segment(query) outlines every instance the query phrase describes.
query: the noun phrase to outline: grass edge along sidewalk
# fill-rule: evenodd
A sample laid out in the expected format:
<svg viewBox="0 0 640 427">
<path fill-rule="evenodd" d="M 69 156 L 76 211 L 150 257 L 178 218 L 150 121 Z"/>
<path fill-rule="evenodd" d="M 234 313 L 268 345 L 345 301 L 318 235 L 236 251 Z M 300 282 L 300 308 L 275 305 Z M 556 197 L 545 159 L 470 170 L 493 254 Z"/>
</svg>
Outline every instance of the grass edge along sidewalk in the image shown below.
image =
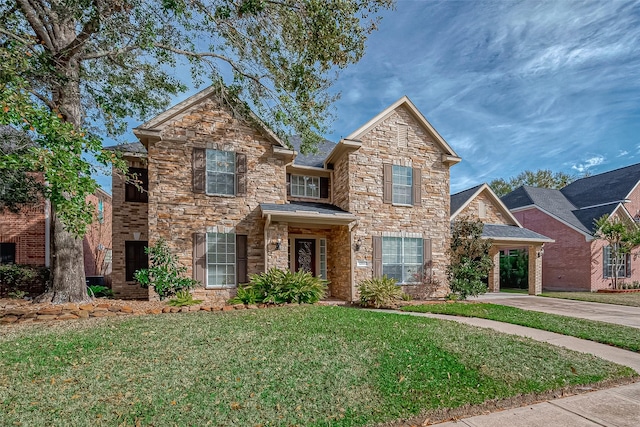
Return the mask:
<svg viewBox="0 0 640 427">
<path fill-rule="evenodd" d="M 400 309 L 404 311 L 443 314 L 467 317 L 475 317 L 498 321 L 547 331 L 592 341 L 640 353 L 640 329 L 631 327 L 603 322 L 526 310 L 518 308 L 489 303 L 467 302 L 457 302 L 455 303 L 427 304 L 407 306 Z"/>
<path fill-rule="evenodd" d="M 636 376 L 631 369 L 587 355 L 522 338 L 457 323 L 390 313 L 377 313 L 341 307 L 302 306 L 214 313 L 196 312 L 132 318 L 114 318 L 8 328 L 0 339 L 0 425 L 107 425 L 189 425 L 195 422 L 220 426 L 249 425 L 362 426 L 378 423 L 394 423 L 401 419 L 443 413 L 455 407 L 464 412 L 467 408 L 527 396 L 544 396 L 551 392 L 633 380 Z"/>
</svg>

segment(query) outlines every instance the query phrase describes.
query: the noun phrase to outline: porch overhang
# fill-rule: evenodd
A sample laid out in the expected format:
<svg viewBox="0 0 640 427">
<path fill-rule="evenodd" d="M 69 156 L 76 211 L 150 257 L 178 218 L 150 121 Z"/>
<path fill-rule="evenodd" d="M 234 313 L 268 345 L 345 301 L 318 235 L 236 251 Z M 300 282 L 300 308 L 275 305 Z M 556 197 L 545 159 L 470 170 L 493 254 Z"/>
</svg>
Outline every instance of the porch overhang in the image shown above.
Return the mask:
<svg viewBox="0 0 640 427">
<path fill-rule="evenodd" d="M 556 242 L 555 240 L 528 229 L 516 226 L 492 224 L 485 224 L 483 230 L 482 238 L 492 240 L 494 244 L 519 245 L 517 244 L 528 245 L 532 245 L 550 243 Z"/>
<path fill-rule="evenodd" d="M 260 204 L 263 218 L 270 218 L 270 221 L 275 222 L 303 223 L 329 225 L 347 225 L 357 220 L 356 216 L 349 212 L 340 209 L 332 205 L 316 203 L 310 203 L 297 202 L 285 204 Z"/>
</svg>

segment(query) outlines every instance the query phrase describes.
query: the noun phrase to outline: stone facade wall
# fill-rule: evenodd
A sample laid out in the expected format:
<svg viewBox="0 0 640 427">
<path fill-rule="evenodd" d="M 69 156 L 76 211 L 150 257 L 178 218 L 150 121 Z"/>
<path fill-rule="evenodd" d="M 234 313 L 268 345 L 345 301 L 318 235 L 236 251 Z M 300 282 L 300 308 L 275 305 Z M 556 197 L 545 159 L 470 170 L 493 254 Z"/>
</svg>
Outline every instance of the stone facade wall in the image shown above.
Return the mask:
<svg viewBox="0 0 640 427">
<path fill-rule="evenodd" d="M 544 290 L 585 291 L 591 290 L 590 282 L 591 278 L 591 243 L 586 240 L 585 235 L 580 233 L 540 211 L 533 208 L 512 213 L 524 227 L 555 240 L 555 243 L 546 243 L 544 247 L 544 254 L 542 258 L 542 285 Z"/>
<path fill-rule="evenodd" d="M 116 298 L 125 299 L 149 299 L 150 290 L 143 288 L 135 282 L 125 282 L 125 241 L 135 241 L 134 233 L 140 233 L 138 240 L 143 241 L 149 241 L 148 224 L 148 203 L 125 202 L 125 181 L 120 175 L 114 172 L 112 176 L 112 271 L 111 275 L 112 289 Z M 128 158 L 128 167 L 146 168 L 146 160 L 139 158 Z"/>
<path fill-rule="evenodd" d="M 355 241 L 359 238 L 363 241 L 361 249 L 355 254 L 356 264 L 367 267 L 354 267 L 354 286 L 373 275 L 373 259 L 372 236 L 381 236 L 383 232 L 408 233 L 421 233 L 424 238 L 432 238 L 433 277 L 437 283 L 431 296 L 442 297 L 448 293 L 445 270 L 448 262 L 446 254 L 450 239 L 450 224 L 449 209 L 450 205 L 449 184 L 450 180 L 449 167 L 442 162 L 442 150 L 419 124 L 407 109 L 401 107 L 360 138 L 363 146 L 349 155 L 348 192 L 348 210 L 359 218 L 350 240 Z M 383 163 L 399 164 L 410 167 L 419 167 L 422 171 L 422 195 L 421 206 L 397 206 L 383 203 Z M 408 124 L 408 139 L 406 144 L 398 144 L 398 124 Z M 342 165 L 336 164 L 335 175 L 344 177 Z M 335 187 L 340 188 L 341 183 L 336 179 Z M 339 198 L 335 196 L 336 204 L 340 206 Z"/>
<path fill-rule="evenodd" d="M 160 140 L 149 142 L 149 233 L 151 245 L 161 237 L 166 239 L 174 253 L 178 254 L 180 262 L 188 268 L 188 274 L 192 276 L 193 234 L 214 231 L 231 232 L 248 235 L 248 274 L 261 273 L 265 270 L 264 247 L 264 221 L 259 207 L 259 203 L 282 203 L 286 202 L 285 169 L 285 160 L 273 154 L 272 143 L 251 124 L 233 118 L 224 107 L 208 98 L 166 125 L 162 131 Z M 216 149 L 244 153 L 247 157 L 247 194 L 242 196 L 218 196 L 192 192 L 192 151 L 194 147 Z M 235 289 L 201 291 L 198 295 L 213 299 L 230 297 L 235 293 Z M 275 252 L 267 251 L 270 258 Z M 281 261 L 272 261 L 277 265 Z"/>
<path fill-rule="evenodd" d="M 460 212 L 456 218 L 468 217 L 474 219 L 479 219 L 486 224 L 493 224 L 516 225 L 509 218 L 505 217 L 501 210 L 484 190 L 477 196 Z M 485 215 L 482 219 L 480 216 L 480 204 L 483 203 L 485 207 Z"/>
<path fill-rule="evenodd" d="M 45 266 L 45 203 L 41 202 L 33 206 L 23 208 L 20 213 L 15 214 L 8 211 L 0 214 L 0 243 L 16 243 L 16 263 L 38 266 Z"/>
</svg>

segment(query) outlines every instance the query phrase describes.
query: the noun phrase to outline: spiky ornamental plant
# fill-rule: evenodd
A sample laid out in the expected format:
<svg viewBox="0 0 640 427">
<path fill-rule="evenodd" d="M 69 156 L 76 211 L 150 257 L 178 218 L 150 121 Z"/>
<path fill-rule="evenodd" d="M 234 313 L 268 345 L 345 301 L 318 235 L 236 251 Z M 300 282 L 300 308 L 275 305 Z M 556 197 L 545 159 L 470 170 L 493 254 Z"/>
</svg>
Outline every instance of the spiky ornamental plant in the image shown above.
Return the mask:
<svg viewBox="0 0 640 427">
<path fill-rule="evenodd" d="M 250 105 L 280 137 L 295 132 L 303 137 L 303 151 L 311 149 L 325 130 L 324 123 L 334 96 L 328 91 L 338 70 L 358 61 L 363 56 L 366 36 L 375 29 L 380 9 L 392 6 L 392 0 L 160 0 L 0 0 L 0 122 L 30 132 L 38 145 L 27 156 L 2 158 L 0 168 L 23 167 L 43 171 L 48 186 L 46 192 L 54 211 L 53 292 L 44 298 L 55 302 L 78 301 L 87 298 L 82 268 L 82 236 L 91 217 L 85 197 L 96 189 L 96 184 L 91 175 L 93 167 L 88 158 L 92 156 L 101 164 L 123 169 L 125 164 L 112 154 L 103 153 L 100 136 L 117 136 L 126 129 L 126 118 L 144 118 L 166 107 L 173 96 L 186 90 L 189 84 L 215 84 L 221 96 L 241 114 Z M 180 81 L 170 70 L 178 64 L 190 65 L 191 81 Z"/>
</svg>

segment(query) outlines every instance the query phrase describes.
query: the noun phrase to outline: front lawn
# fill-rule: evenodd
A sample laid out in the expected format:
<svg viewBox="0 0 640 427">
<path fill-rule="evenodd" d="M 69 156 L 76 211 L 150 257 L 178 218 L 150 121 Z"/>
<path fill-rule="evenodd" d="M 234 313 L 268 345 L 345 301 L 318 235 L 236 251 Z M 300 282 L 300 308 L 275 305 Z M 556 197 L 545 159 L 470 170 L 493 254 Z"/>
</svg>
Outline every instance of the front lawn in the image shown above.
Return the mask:
<svg viewBox="0 0 640 427">
<path fill-rule="evenodd" d="M 626 293 L 606 293 L 584 292 L 544 292 L 541 296 L 565 299 L 594 302 L 629 306 L 640 307 L 640 292 Z"/>
<path fill-rule="evenodd" d="M 392 420 L 442 408 L 451 408 L 495 399 L 632 376 L 632 370 L 600 359 L 526 339 L 450 322 L 337 307 L 304 307 L 209 313 L 203 312 L 131 318 L 117 318 L 5 329 L 0 340 L 0 425 L 49 426 L 86 425 L 111 425 L 316 426 L 359 426 Z"/>
<path fill-rule="evenodd" d="M 539 312 L 523 310 L 518 308 L 488 303 L 448 303 L 444 304 L 429 304 L 403 307 L 403 311 L 424 312 L 482 318 L 534 328 L 553 332 L 610 345 L 633 351 L 640 352 L 640 329 L 636 328 L 608 323 Z"/>
</svg>

